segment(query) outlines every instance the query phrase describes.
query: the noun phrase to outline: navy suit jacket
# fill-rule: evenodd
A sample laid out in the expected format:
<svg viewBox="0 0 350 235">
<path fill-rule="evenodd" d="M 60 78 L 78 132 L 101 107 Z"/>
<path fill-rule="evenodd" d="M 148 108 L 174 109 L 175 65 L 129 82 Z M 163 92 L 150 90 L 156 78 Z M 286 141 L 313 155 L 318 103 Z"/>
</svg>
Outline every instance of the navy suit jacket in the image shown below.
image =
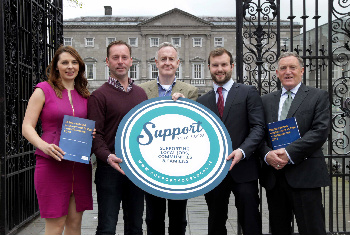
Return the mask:
<svg viewBox="0 0 350 235">
<path fill-rule="evenodd" d="M 287 164 L 283 169 L 287 181 L 292 188 L 313 188 L 327 186 L 330 184 L 330 179 L 322 150 L 322 147 L 326 140 L 328 135 L 330 122 L 330 114 L 328 94 L 326 91 L 311 87 L 302 84 L 294 98 L 286 118 L 295 117 L 296 119 L 301 138 L 295 141 L 285 148 L 292 160 L 296 164 Z M 267 94 L 262 97 L 265 113 L 265 117 L 266 123 L 269 123 L 278 121 L 278 115 L 279 103 L 282 91 L 280 90 L 272 93 Z M 275 184 L 277 171 L 272 166 L 268 166 L 263 160 L 261 183 L 267 189 L 272 189 Z M 271 141 L 267 133 L 265 140 L 259 149 L 261 153 L 260 156 L 262 160 L 271 149 Z"/>
<path fill-rule="evenodd" d="M 246 158 L 241 160 L 238 164 L 234 166 L 230 173 L 236 183 L 243 183 L 259 179 L 259 172 L 260 166 L 259 159 L 255 152 L 265 135 L 264 124 L 265 126 L 262 101 L 257 90 L 254 86 L 250 86 L 238 83 L 234 83 L 227 95 L 222 120 L 227 129 L 232 141 L 232 146 L 233 150 L 240 148 L 245 152 Z M 211 110 L 219 116 L 216 101 L 215 91 L 211 90 L 206 94 L 198 98 L 197 101 Z"/>
</svg>

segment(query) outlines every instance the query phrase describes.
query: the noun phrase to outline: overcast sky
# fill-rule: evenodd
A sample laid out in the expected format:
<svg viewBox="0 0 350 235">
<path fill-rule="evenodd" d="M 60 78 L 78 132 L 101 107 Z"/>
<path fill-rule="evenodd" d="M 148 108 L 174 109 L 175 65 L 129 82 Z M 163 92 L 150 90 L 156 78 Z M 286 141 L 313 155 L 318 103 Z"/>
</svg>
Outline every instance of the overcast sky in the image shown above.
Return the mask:
<svg viewBox="0 0 350 235">
<path fill-rule="evenodd" d="M 68 19 L 83 16 L 104 16 L 104 6 L 112 6 L 112 14 L 116 16 L 155 16 L 161 14 L 174 8 L 178 8 L 196 16 L 235 16 L 236 12 L 236 2 L 233 0 L 217 0 L 213 1 L 193 0 L 178 0 L 174 1 L 154 0 L 132 0 L 128 1 L 92 0 L 77 0 L 83 3 L 81 8 L 72 6 L 68 0 L 63 0 L 64 5 L 63 14 L 64 19 Z M 328 13 L 328 0 L 319 0 L 319 14 L 321 17 L 319 20 L 319 25 L 327 23 Z M 307 29 L 314 28 L 314 20 L 311 19 L 315 14 L 315 0 L 308 0 L 306 3 L 307 15 L 309 15 L 309 19 L 307 21 Z M 294 19 L 302 24 L 300 17 L 303 13 L 302 2 L 301 0 L 294 0 L 295 3 L 299 3 L 293 6 L 293 14 L 297 17 Z M 289 1 L 285 0 L 281 0 L 281 19 L 286 20 L 289 15 Z M 350 6 L 346 9 L 337 8 L 343 12 L 350 11 Z"/>
</svg>

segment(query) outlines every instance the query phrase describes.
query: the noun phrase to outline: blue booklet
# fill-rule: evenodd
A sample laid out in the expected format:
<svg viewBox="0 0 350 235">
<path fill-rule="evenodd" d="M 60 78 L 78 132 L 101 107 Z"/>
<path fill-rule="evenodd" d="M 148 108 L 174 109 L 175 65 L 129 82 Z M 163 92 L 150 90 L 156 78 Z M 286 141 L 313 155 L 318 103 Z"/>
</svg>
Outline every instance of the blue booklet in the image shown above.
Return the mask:
<svg viewBox="0 0 350 235">
<path fill-rule="evenodd" d="M 90 160 L 91 151 L 92 143 L 92 133 L 95 127 L 95 121 L 66 115 L 64 115 L 59 145 L 60 148 L 65 152 L 64 159 L 68 160 L 88 164 L 89 164 Z"/>
<path fill-rule="evenodd" d="M 283 120 L 271 123 L 268 124 L 268 130 L 272 143 L 272 148 L 275 150 L 280 148 L 284 148 L 294 141 L 300 138 L 300 134 L 299 131 L 295 117 L 294 117 Z"/>
</svg>

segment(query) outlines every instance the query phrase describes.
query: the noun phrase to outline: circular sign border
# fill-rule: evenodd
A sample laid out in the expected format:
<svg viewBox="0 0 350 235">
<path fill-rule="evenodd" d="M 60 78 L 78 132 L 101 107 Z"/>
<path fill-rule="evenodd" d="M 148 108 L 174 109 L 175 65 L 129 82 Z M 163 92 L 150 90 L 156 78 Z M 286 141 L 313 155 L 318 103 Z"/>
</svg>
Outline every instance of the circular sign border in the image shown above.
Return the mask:
<svg viewBox="0 0 350 235">
<path fill-rule="evenodd" d="M 187 98 L 179 98 L 178 101 L 174 101 L 169 97 L 157 97 L 145 101 L 137 105 L 126 114 L 121 121 L 118 128 L 115 141 L 115 150 L 117 157 L 121 158 L 124 161 L 120 164 L 126 175 L 135 185 L 147 192 L 159 197 L 178 200 L 193 198 L 205 194 L 217 186 L 227 175 L 232 160 L 228 161 L 225 159 L 232 151 L 232 145 L 230 136 L 226 128 L 218 116 L 205 106 Z M 223 155 L 216 170 L 216 172 L 202 183 L 196 185 L 196 186 L 184 189 L 171 189 L 148 182 L 143 182 L 139 178 L 145 179 L 137 173 L 136 167 L 131 164 L 127 164 L 128 160 L 126 156 L 128 151 L 125 145 L 126 141 L 124 141 L 125 128 L 128 129 L 130 124 L 132 121 L 132 117 L 154 105 L 165 104 L 172 102 L 181 102 L 182 105 L 186 105 L 201 111 L 201 115 L 205 114 L 208 119 L 215 123 L 217 128 L 222 136 L 221 142 L 227 146 L 219 151 L 223 151 Z M 154 188 L 164 189 L 162 191 L 158 190 Z M 215 162 L 214 166 L 218 164 Z"/>
</svg>

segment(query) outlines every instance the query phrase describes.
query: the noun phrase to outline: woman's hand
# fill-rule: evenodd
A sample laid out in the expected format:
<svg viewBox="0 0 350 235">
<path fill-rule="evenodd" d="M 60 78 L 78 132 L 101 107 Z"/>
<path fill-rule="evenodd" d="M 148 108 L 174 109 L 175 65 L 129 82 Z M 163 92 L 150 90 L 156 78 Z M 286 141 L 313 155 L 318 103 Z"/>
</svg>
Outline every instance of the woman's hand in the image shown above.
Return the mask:
<svg viewBox="0 0 350 235">
<path fill-rule="evenodd" d="M 55 160 L 60 161 L 64 158 L 63 156 L 65 153 L 61 148 L 54 144 L 49 144 L 45 142 L 44 145 L 39 147 L 44 153 L 50 156 L 55 159 Z"/>
</svg>

